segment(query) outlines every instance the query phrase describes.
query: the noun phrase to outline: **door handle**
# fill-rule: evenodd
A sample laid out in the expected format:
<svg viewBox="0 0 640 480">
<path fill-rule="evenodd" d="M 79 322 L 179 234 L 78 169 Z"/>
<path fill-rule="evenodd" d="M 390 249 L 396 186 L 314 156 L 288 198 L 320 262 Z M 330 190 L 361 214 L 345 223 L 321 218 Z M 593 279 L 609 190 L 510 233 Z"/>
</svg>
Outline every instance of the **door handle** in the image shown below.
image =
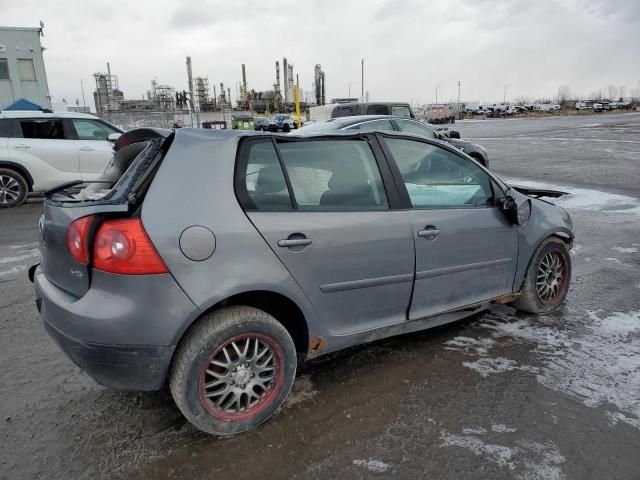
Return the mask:
<svg viewBox="0 0 640 480">
<path fill-rule="evenodd" d="M 312 240 L 308 238 L 294 238 L 290 239 L 283 239 L 278 241 L 278 246 L 283 247 L 298 247 L 310 245 L 312 242 Z"/>
<path fill-rule="evenodd" d="M 83 147 L 78 150 L 82 151 L 94 151 L 94 149 L 90 147 Z"/>
<path fill-rule="evenodd" d="M 31 147 L 29 145 L 21 144 L 17 144 L 19 145 L 15 145 L 14 148 L 27 149 Z"/>
<path fill-rule="evenodd" d="M 423 230 L 418 231 L 417 236 L 419 237 L 428 239 L 433 241 L 434 240 L 439 236 L 440 232 L 440 230 L 436 228 L 437 227 L 431 225 L 427 225 Z"/>
</svg>

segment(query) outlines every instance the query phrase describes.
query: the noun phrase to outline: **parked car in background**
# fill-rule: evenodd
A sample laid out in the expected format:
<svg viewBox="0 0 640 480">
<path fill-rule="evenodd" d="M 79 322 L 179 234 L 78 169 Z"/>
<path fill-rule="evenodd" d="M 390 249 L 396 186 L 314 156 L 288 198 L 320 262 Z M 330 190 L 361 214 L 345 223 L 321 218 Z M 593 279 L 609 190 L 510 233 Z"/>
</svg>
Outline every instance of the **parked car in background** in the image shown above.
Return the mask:
<svg viewBox="0 0 640 480">
<path fill-rule="evenodd" d="M 283 403 L 294 382 L 298 359 L 307 359 L 378 339 L 437 326 L 482 312 L 493 303 L 507 303 L 529 313 L 546 313 L 561 307 L 570 285 L 573 224 L 564 209 L 533 197 L 558 193 L 511 187 L 459 150 L 436 139 L 398 131 L 368 132 L 362 129 L 305 136 L 257 134 L 249 131 L 175 130 L 130 130 L 116 144 L 116 156 L 101 191 L 89 196 L 66 189 L 47 193 L 39 225 L 41 264 L 30 269 L 29 276 L 35 282 L 36 304 L 48 333 L 77 365 L 103 385 L 121 389 L 158 390 L 167 383 L 178 408 L 195 427 L 210 434 L 231 435 L 252 429 L 269 419 Z"/>
<path fill-rule="evenodd" d="M 267 130 L 271 132 L 276 132 L 280 131 L 284 132 L 288 132 L 296 128 L 294 121 L 290 115 L 275 115 L 268 123 Z"/>
<path fill-rule="evenodd" d="M 47 190 L 63 183 L 78 180 L 95 180 L 103 173 L 113 154 L 113 143 L 123 131 L 99 118 L 88 114 L 66 112 L 52 113 L 37 111 L 0 111 L 0 209 L 19 205 L 25 200 L 28 193 Z"/>
<path fill-rule="evenodd" d="M 416 118 L 410 104 L 401 102 L 371 102 L 369 103 L 344 103 L 330 104 L 313 107 L 309 109 L 310 120 L 318 121 L 322 121 L 334 118 L 361 115 L 391 115 L 412 118 Z"/>
<path fill-rule="evenodd" d="M 595 102 L 597 103 L 593 103 L 592 107 L 594 112 L 602 112 L 604 109 L 603 104 L 599 102 Z"/>
<path fill-rule="evenodd" d="M 268 127 L 270 119 L 266 117 L 255 117 L 253 122 L 254 130 L 259 131 L 268 131 Z"/>
<path fill-rule="evenodd" d="M 404 132 L 423 136 L 427 138 L 447 142 L 476 160 L 487 168 L 489 164 L 488 154 L 485 148 L 480 145 L 460 139 L 458 132 L 453 131 L 453 138 L 433 129 L 425 123 L 412 119 L 403 117 L 380 115 L 368 115 L 364 116 L 343 117 L 307 125 L 296 131 L 295 135 L 307 135 L 333 131 L 359 131 L 363 132 L 380 131 L 389 131 Z M 458 133 L 458 138 L 454 137 Z"/>
</svg>

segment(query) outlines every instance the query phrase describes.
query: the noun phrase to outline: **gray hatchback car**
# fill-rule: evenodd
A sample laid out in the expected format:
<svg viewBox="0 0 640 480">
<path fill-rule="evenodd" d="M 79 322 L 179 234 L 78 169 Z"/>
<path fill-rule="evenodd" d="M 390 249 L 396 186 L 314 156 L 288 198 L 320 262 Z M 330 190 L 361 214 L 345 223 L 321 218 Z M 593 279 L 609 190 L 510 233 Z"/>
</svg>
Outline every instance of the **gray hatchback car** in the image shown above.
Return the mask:
<svg viewBox="0 0 640 480">
<path fill-rule="evenodd" d="M 529 313 L 548 312 L 560 306 L 567 294 L 571 273 L 570 250 L 574 236 L 570 217 L 564 209 L 534 197 L 555 193 L 512 188 L 460 151 L 441 142 L 401 132 L 343 132 L 300 137 L 240 131 L 170 130 L 137 129 L 125 134 L 116 142 L 114 159 L 99 182 L 73 182 L 48 192 L 39 224 L 41 263 L 29 270 L 46 330 L 76 364 L 101 384 L 119 389 L 156 390 L 169 383 L 172 396 L 185 417 L 202 431 L 222 435 L 235 434 L 259 426 L 277 411 L 293 384 L 298 360 L 311 358 L 354 345 L 455 321 L 486 309 L 491 303 L 508 303 Z"/>
</svg>

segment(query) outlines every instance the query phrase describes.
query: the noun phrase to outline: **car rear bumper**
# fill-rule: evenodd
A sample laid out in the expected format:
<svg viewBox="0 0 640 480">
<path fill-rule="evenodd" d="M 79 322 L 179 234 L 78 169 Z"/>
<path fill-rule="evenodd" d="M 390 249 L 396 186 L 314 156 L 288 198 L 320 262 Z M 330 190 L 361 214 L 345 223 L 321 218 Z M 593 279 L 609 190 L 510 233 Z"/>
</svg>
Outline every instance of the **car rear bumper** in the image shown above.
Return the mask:
<svg viewBox="0 0 640 480">
<path fill-rule="evenodd" d="M 158 390 L 164 384 L 176 344 L 186 322 L 197 309 L 175 282 L 171 275 L 125 276 L 93 271 L 90 290 L 81 298 L 74 297 L 51 283 L 39 267 L 29 275 L 34 279 L 37 305 L 47 331 L 70 359 L 99 383 L 112 388 L 131 390 Z"/>
<path fill-rule="evenodd" d="M 137 390 L 148 391 L 161 389 L 165 382 L 174 347 L 170 346 L 140 346 L 118 345 L 104 345 L 85 342 L 67 335 L 50 324 L 43 311 L 42 316 L 45 328 L 48 333 L 71 360 L 98 383 L 107 387 L 122 390 Z"/>
</svg>

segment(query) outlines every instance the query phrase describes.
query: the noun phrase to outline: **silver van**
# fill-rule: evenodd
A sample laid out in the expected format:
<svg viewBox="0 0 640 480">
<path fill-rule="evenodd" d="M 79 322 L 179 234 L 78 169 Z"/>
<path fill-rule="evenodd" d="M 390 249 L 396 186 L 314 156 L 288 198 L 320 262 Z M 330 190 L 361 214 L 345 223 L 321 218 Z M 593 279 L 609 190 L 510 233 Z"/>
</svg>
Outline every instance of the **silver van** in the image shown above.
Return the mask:
<svg viewBox="0 0 640 480">
<path fill-rule="evenodd" d="M 47 194 L 39 223 L 41 263 L 29 271 L 45 328 L 70 358 L 99 383 L 118 389 L 155 390 L 168 383 L 178 408 L 198 429 L 224 436 L 246 431 L 269 419 L 284 401 L 294 381 L 297 362 L 362 343 L 452 322 L 485 310 L 491 303 L 509 303 L 525 312 L 547 313 L 561 306 L 567 294 L 571 275 L 570 249 L 575 234 L 567 211 L 537 197 L 556 193 L 513 188 L 455 148 L 436 140 L 401 132 L 336 132 L 301 137 L 245 131 L 169 130 L 140 129 L 125 133 L 115 144 L 116 154 L 102 179 L 63 185 Z"/>
</svg>

